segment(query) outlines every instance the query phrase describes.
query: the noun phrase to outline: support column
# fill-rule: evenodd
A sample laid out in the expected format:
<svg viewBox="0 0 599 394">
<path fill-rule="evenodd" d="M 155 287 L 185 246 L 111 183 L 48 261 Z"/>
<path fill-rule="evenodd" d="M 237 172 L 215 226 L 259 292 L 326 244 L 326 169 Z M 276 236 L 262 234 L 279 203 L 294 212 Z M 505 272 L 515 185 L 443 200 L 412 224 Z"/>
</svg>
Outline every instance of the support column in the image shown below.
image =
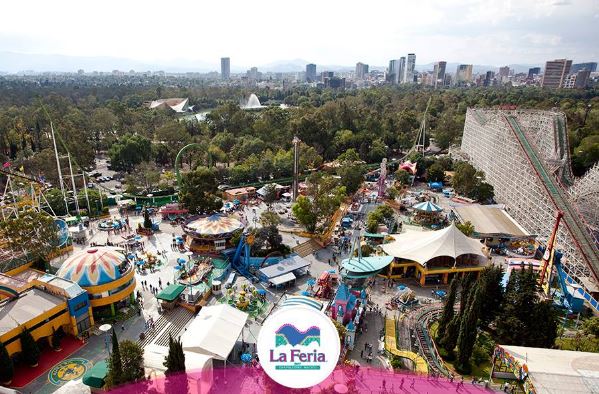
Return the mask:
<svg viewBox="0 0 599 394">
<path fill-rule="evenodd" d="M 115 311 L 115 307 L 113 302 L 110 307 L 111 309 L 111 313 L 113 317 L 116 315 Z"/>
<path fill-rule="evenodd" d="M 420 285 L 423 286 L 425 286 L 426 276 L 426 274 L 422 273 L 421 274 L 420 281 Z"/>
<path fill-rule="evenodd" d="M 442 279 L 442 283 L 444 284 L 448 284 L 448 279 L 449 273 L 444 273 Z"/>
</svg>

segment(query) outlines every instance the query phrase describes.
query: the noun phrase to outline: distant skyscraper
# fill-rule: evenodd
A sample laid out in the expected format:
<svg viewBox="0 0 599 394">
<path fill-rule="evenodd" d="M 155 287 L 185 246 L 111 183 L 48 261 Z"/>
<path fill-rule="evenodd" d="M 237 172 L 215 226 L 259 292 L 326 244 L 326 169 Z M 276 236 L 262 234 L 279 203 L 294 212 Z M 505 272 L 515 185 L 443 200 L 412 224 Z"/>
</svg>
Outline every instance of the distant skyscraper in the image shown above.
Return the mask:
<svg viewBox="0 0 599 394">
<path fill-rule="evenodd" d="M 532 67 L 534 68 L 529 68 L 528 75 L 528 79 L 533 79 L 535 75 L 539 75 L 541 71 L 541 68 L 539 67 Z"/>
<path fill-rule="evenodd" d="M 404 57 L 400 57 L 399 62 L 398 68 L 398 72 L 396 78 L 396 82 L 394 83 L 398 84 L 400 83 L 405 73 L 406 62 L 406 58 Z"/>
<path fill-rule="evenodd" d="M 399 84 L 403 80 L 403 76 L 405 67 L 405 57 L 401 57 L 400 59 L 394 59 L 389 62 L 388 75 L 388 82 L 391 82 L 393 84 Z"/>
<path fill-rule="evenodd" d="M 495 77 L 495 72 L 491 71 L 487 71 L 485 77 L 483 84 L 485 86 L 493 86 Z"/>
<path fill-rule="evenodd" d="M 572 73 L 567 76 L 564 80 L 563 88 L 573 89 L 575 88 L 578 89 L 583 89 L 587 86 L 589 77 L 591 72 L 585 68 L 584 68 L 576 73 Z"/>
<path fill-rule="evenodd" d="M 225 58 L 221 58 L 221 79 L 224 80 L 229 80 L 230 78 L 230 58 L 228 57 L 223 57 Z"/>
<path fill-rule="evenodd" d="M 256 81 L 260 79 L 261 73 L 258 72 L 258 68 L 256 67 L 252 67 L 251 69 L 247 71 L 247 77 L 251 80 L 252 80 Z"/>
<path fill-rule="evenodd" d="M 552 61 L 547 61 L 546 64 L 543 77 L 541 84 L 542 87 L 555 88 L 559 88 L 564 86 L 565 77 L 569 74 L 571 65 L 572 65 L 572 60 L 562 59 L 557 59 Z"/>
<path fill-rule="evenodd" d="M 457 67 L 456 74 L 455 83 L 459 85 L 465 83 L 472 82 L 472 73 L 473 65 L 468 65 L 462 64 Z"/>
<path fill-rule="evenodd" d="M 402 82 L 403 83 L 413 83 L 414 81 L 414 73 L 415 69 L 416 55 L 414 54 L 408 54 L 407 56 L 407 60 L 404 75 Z"/>
<path fill-rule="evenodd" d="M 585 69 L 591 72 L 596 72 L 597 70 L 597 62 L 589 62 L 585 63 L 581 63 L 571 65 L 570 73 L 575 74 L 573 73 L 577 73 L 582 70 Z"/>
<path fill-rule="evenodd" d="M 368 64 L 364 64 L 360 62 L 359 61 L 356 65 L 355 72 L 355 79 L 364 79 L 366 75 L 368 72 L 369 67 Z"/>
<path fill-rule="evenodd" d="M 310 83 L 311 82 L 315 82 L 316 80 L 316 65 L 314 64 L 307 64 L 306 67 L 306 81 Z"/>
<path fill-rule="evenodd" d="M 432 84 L 435 88 L 444 86 L 445 80 L 446 68 L 446 64 L 448 64 L 444 61 L 440 61 L 434 64 L 433 77 Z"/>
<path fill-rule="evenodd" d="M 500 78 L 507 77 L 509 76 L 510 70 L 509 66 L 499 67 L 499 76 Z"/>
</svg>

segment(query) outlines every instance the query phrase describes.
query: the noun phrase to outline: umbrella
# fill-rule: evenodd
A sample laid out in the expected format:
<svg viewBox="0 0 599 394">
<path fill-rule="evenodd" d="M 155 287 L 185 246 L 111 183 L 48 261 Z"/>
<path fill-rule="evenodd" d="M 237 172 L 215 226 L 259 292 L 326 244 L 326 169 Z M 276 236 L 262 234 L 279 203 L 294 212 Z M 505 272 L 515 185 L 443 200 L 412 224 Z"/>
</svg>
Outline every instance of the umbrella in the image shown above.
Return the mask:
<svg viewBox="0 0 599 394">
<path fill-rule="evenodd" d="M 306 291 L 302 291 L 300 294 L 303 296 L 310 296 L 310 292 Z"/>
<path fill-rule="evenodd" d="M 143 240 L 142 239 L 142 237 L 138 235 L 133 238 L 137 241 Z"/>
<path fill-rule="evenodd" d="M 432 212 L 430 213 L 437 212 L 441 212 L 443 209 L 439 206 L 429 201 L 427 201 L 414 205 L 413 208 L 415 209 L 426 212 Z"/>
<path fill-rule="evenodd" d="M 252 360 L 252 355 L 248 353 L 243 353 L 240 358 L 243 363 L 250 363 Z"/>
<path fill-rule="evenodd" d="M 266 290 L 262 289 L 257 289 L 257 293 L 261 295 L 266 295 Z"/>
<path fill-rule="evenodd" d="M 193 254 L 193 252 L 192 251 L 188 251 L 184 253 L 186 256 L 192 256 Z"/>
<path fill-rule="evenodd" d="M 240 200 L 236 199 L 234 201 L 233 199 L 233 203 L 236 205 L 239 205 L 241 203 Z"/>
<path fill-rule="evenodd" d="M 307 283 L 310 286 L 314 286 L 316 284 L 316 280 L 313 278 L 312 278 L 308 280 Z"/>
<path fill-rule="evenodd" d="M 109 332 L 112 327 L 112 325 L 108 324 L 104 324 L 99 327 L 99 328 L 100 331 L 105 332 Z"/>
<path fill-rule="evenodd" d="M 336 274 L 336 270 L 332 269 L 334 270 L 329 270 L 328 272 L 332 274 Z"/>
<path fill-rule="evenodd" d="M 177 261 L 179 264 L 183 264 L 187 261 L 183 258 L 178 258 Z"/>
<path fill-rule="evenodd" d="M 447 293 L 445 292 L 447 291 L 441 290 L 437 290 L 436 292 L 435 290 L 435 294 L 440 297 L 445 297 Z"/>
<path fill-rule="evenodd" d="M 179 240 L 177 240 L 177 244 L 181 245 L 182 244 L 185 242 L 181 239 Z"/>
<path fill-rule="evenodd" d="M 406 286 L 404 285 L 399 285 L 398 288 L 401 292 L 402 291 L 406 289 Z"/>
<path fill-rule="evenodd" d="M 173 269 L 178 271 L 179 270 L 181 269 L 181 266 L 174 266 Z"/>
<path fill-rule="evenodd" d="M 139 266 L 141 266 L 145 264 L 145 261 L 143 260 L 139 260 L 135 263 Z"/>
<path fill-rule="evenodd" d="M 183 239 L 182 236 L 178 236 L 174 239 L 178 240 L 182 240 Z"/>
<path fill-rule="evenodd" d="M 135 259 L 135 255 L 131 254 L 130 254 L 127 256 L 129 260 L 131 260 Z"/>
</svg>

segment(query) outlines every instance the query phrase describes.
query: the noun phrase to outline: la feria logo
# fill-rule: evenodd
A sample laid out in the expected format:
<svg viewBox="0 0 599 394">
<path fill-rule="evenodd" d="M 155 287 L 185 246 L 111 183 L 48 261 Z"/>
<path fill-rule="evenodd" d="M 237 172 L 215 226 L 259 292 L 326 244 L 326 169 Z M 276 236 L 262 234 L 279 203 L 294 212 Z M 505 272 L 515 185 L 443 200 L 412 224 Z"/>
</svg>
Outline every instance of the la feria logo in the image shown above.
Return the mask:
<svg viewBox="0 0 599 394">
<path fill-rule="evenodd" d="M 298 306 L 284 308 L 276 312 L 265 321 L 258 337 L 257 348 L 260 363 L 265 372 L 275 381 L 284 386 L 292 388 L 305 388 L 319 384 L 332 373 L 337 363 L 340 352 L 340 341 L 338 333 L 330 318 L 320 311 L 309 307 Z"/>
</svg>

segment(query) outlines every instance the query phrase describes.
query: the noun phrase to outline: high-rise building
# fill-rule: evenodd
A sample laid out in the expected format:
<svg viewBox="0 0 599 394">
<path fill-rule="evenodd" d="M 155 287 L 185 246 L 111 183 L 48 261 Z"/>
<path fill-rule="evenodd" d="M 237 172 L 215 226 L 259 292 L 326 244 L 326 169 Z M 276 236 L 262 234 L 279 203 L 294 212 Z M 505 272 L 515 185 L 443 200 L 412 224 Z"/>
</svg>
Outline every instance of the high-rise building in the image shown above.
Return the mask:
<svg viewBox="0 0 599 394">
<path fill-rule="evenodd" d="M 252 67 L 251 69 L 247 71 L 247 77 L 251 80 L 252 80 L 256 81 L 261 79 L 261 73 L 259 72 L 257 67 Z"/>
<path fill-rule="evenodd" d="M 221 79 L 224 80 L 229 80 L 230 78 L 230 58 L 228 57 L 225 57 L 221 58 Z"/>
<path fill-rule="evenodd" d="M 405 70 L 403 76 L 402 83 L 413 83 L 415 74 L 414 72 L 415 70 L 416 55 L 412 53 L 407 55 L 407 60 Z"/>
<path fill-rule="evenodd" d="M 589 71 L 590 72 L 596 72 L 597 70 L 597 62 L 585 62 L 587 63 L 582 63 L 572 64 L 570 71 L 570 73 L 577 73 L 582 70 L 585 69 Z"/>
<path fill-rule="evenodd" d="M 314 64 L 307 64 L 306 67 L 306 81 L 310 83 L 316 81 L 316 65 Z"/>
<path fill-rule="evenodd" d="M 387 80 L 393 84 L 400 84 L 403 80 L 405 65 L 405 57 L 401 57 L 400 59 L 394 59 L 389 62 L 389 67 L 388 71 Z"/>
<path fill-rule="evenodd" d="M 435 88 L 439 87 L 443 87 L 445 82 L 446 66 L 447 63 L 444 61 L 440 61 L 435 63 L 433 73 L 433 77 L 432 84 Z"/>
<path fill-rule="evenodd" d="M 510 71 L 510 70 L 509 66 L 499 67 L 499 77 L 501 78 L 505 77 L 509 77 Z"/>
<path fill-rule="evenodd" d="M 565 77 L 569 74 L 572 63 L 572 60 L 562 59 L 557 59 L 555 60 L 546 62 L 545 68 L 541 85 L 542 87 L 555 88 L 559 88 L 564 86 Z"/>
<path fill-rule="evenodd" d="M 563 87 L 570 89 L 583 89 L 587 86 L 589 77 L 590 75 L 590 71 L 586 69 L 582 69 L 576 73 L 572 73 L 565 77 Z"/>
<path fill-rule="evenodd" d="M 468 65 L 462 64 L 457 67 L 456 73 L 455 82 L 458 85 L 468 83 L 468 82 L 472 82 L 472 75 L 473 65 Z"/>
<path fill-rule="evenodd" d="M 533 79 L 535 75 L 539 75 L 541 72 L 541 68 L 539 67 L 532 67 L 534 68 L 529 68 L 528 75 L 528 79 Z"/>
<path fill-rule="evenodd" d="M 321 72 L 321 82 L 325 83 L 325 79 L 329 78 L 333 78 L 334 76 L 334 72 L 330 71 L 325 71 Z"/>
<path fill-rule="evenodd" d="M 355 79 L 364 79 L 367 73 L 369 68 L 368 64 L 364 64 L 360 62 L 359 61 L 356 65 L 355 72 Z"/>
<path fill-rule="evenodd" d="M 493 86 L 495 81 L 495 72 L 493 71 L 487 71 L 483 82 L 483 86 Z"/>
</svg>

